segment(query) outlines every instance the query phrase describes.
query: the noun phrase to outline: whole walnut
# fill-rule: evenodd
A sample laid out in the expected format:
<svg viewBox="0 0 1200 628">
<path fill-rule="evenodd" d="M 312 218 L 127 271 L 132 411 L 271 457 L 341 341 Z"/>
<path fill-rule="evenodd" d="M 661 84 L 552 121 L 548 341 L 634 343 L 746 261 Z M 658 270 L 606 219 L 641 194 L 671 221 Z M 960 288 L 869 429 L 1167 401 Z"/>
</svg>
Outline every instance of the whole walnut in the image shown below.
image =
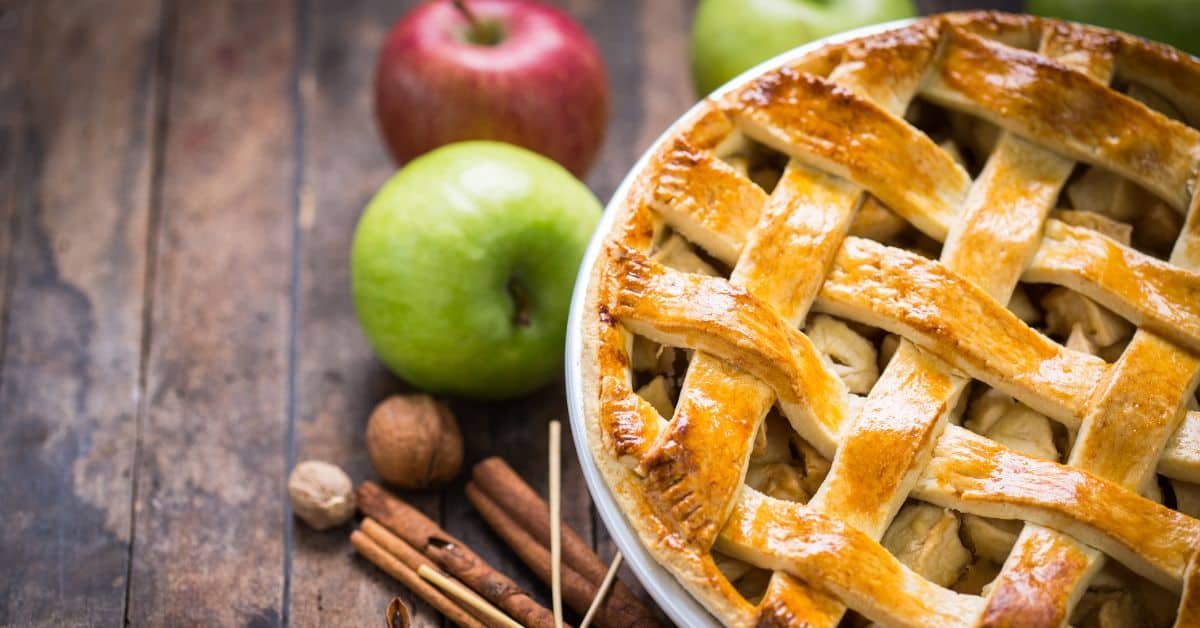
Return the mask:
<svg viewBox="0 0 1200 628">
<path fill-rule="evenodd" d="M 460 472 L 463 456 L 462 437 L 455 418 L 448 408 L 427 395 L 394 395 L 380 403 L 371 414 L 366 428 L 366 443 L 369 456 L 375 469 L 385 481 L 403 488 L 424 488 L 443 484 L 453 479 Z"/>
<path fill-rule="evenodd" d="M 294 513 L 314 529 L 323 530 L 343 524 L 351 518 L 355 509 L 355 503 L 352 480 L 339 466 L 316 460 L 309 460 L 299 463 L 291 472 L 288 482 L 288 491 Z"/>
</svg>

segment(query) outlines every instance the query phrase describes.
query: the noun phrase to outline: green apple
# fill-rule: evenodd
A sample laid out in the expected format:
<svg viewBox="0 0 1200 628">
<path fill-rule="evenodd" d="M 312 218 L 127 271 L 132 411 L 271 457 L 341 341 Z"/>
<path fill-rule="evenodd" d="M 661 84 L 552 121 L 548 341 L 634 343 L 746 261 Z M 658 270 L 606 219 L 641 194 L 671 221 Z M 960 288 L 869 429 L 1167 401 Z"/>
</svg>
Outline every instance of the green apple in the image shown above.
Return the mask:
<svg viewBox="0 0 1200 628">
<path fill-rule="evenodd" d="M 705 95 L 749 68 L 780 53 L 819 38 L 866 25 L 915 16 L 916 12 L 911 0 L 703 0 L 699 6 L 693 23 L 690 52 L 693 83 L 698 94 Z"/>
<path fill-rule="evenodd" d="M 1153 40 L 1169 44 L 1194 55 L 1200 54 L 1200 39 L 1196 38 L 1200 30 L 1200 0 L 1030 0 L 1027 7 L 1030 13 L 1097 25 L 1131 33 Z"/>
<path fill-rule="evenodd" d="M 415 159 L 386 182 L 367 206 L 357 226 L 351 253 L 352 291 L 357 314 L 368 341 L 385 364 L 403 379 L 425 390 L 484 399 L 509 398 L 525 394 L 548 383 L 561 372 L 568 310 L 574 281 L 583 253 L 602 210 L 596 198 L 586 187 L 555 162 L 523 148 L 496 142 L 474 141 L 448 145 Z"/>
</svg>

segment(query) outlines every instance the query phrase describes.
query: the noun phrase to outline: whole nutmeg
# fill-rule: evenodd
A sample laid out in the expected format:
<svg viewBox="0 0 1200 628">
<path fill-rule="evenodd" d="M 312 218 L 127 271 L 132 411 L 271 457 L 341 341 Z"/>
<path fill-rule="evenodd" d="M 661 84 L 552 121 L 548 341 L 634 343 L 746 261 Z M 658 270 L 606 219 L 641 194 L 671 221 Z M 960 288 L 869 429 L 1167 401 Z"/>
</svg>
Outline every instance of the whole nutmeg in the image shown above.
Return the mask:
<svg viewBox="0 0 1200 628">
<path fill-rule="evenodd" d="M 369 456 L 375 469 L 385 481 L 404 488 L 425 488 L 451 481 L 459 473 L 463 456 L 462 438 L 455 418 L 448 408 L 427 395 L 394 395 L 380 403 L 373 411 L 368 421 L 366 433 L 366 443 Z"/>
<path fill-rule="evenodd" d="M 338 466 L 325 462 L 315 460 L 303 461 L 295 467 L 289 477 L 288 490 L 294 513 L 315 530 L 325 530 L 342 524 L 349 520 L 355 511 L 353 484 L 349 476 Z"/>
</svg>

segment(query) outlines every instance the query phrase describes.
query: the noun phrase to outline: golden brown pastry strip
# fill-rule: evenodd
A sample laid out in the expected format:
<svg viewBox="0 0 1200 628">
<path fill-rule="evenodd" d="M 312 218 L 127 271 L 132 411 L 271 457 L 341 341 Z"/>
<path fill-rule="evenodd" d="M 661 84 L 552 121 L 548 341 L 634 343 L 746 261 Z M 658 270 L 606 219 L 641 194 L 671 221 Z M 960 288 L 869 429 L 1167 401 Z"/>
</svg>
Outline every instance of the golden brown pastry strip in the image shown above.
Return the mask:
<svg viewBox="0 0 1200 628">
<path fill-rule="evenodd" d="M 676 410 L 676 417 L 640 463 L 647 491 L 656 496 L 654 506 L 663 522 L 676 533 L 676 542 L 700 548 L 710 548 L 744 478 L 751 441 L 771 403 L 770 389 L 763 387 L 757 377 L 721 359 L 692 360 Z"/>
<path fill-rule="evenodd" d="M 1179 611 L 1175 626 L 1183 627 L 1200 625 L 1200 549 L 1193 552 L 1187 571 L 1186 584 L 1182 593 L 1179 607 Z"/>
<path fill-rule="evenodd" d="M 848 238 L 821 290 L 817 305 L 820 310 L 883 328 L 899 334 L 934 353 L 949 364 L 1016 397 L 1041 412 L 1071 424 L 1078 424 L 1088 395 L 1108 369 L 1101 359 L 1065 348 L 1030 328 L 994 299 L 938 262 L 867 240 Z"/>
<path fill-rule="evenodd" d="M 1185 406 L 1200 379 L 1200 357 L 1150 333 L 1139 331 L 1113 368 L 1110 378 L 1097 390 L 1067 462 L 1135 491 L 1153 477 L 1158 460 L 1169 437 L 1175 432 L 1185 416 Z"/>
<path fill-rule="evenodd" d="M 892 361 L 872 390 L 860 414 L 845 430 L 832 470 L 810 503 L 817 511 L 829 513 L 876 538 L 881 537 L 903 502 L 914 483 L 963 388 L 963 379 L 946 373 L 910 343 L 902 343 Z"/>
<path fill-rule="evenodd" d="M 1074 163 L 1006 132 L 1001 138 L 973 186 L 963 211 L 952 229 L 943 249 L 942 262 L 965 279 L 978 285 L 1002 303 L 1007 303 L 1020 275 L 1040 243 L 1041 229 L 1047 210 L 1053 206 L 1064 183 L 1074 167 Z"/>
<path fill-rule="evenodd" d="M 860 195 L 859 190 L 848 181 L 818 172 L 793 161 L 789 163 L 758 224 L 749 237 L 743 257 L 739 259 L 730 280 L 773 308 L 794 327 L 806 316 L 849 226 Z"/>
<path fill-rule="evenodd" d="M 1059 284 L 1080 292 L 1141 327 L 1155 332 L 1194 351 L 1200 351 L 1200 274 L 1166 263 L 1122 245 L 1092 230 L 1053 220 L 1047 222 L 1041 247 L 1023 277 L 1026 281 Z"/>
<path fill-rule="evenodd" d="M 741 252 L 744 235 L 753 228 L 767 196 L 761 188 L 740 174 L 710 151 L 698 149 L 678 138 L 663 158 L 652 192 L 652 205 L 674 229 L 722 261 L 732 264 Z"/>
<path fill-rule="evenodd" d="M 625 277 L 613 309 L 613 315 L 630 330 L 657 342 L 672 346 L 692 348 L 712 355 L 754 375 L 774 389 L 787 413 L 798 424 L 815 424 L 822 427 L 809 432 L 826 435 L 823 448 L 831 449 L 833 443 L 828 441 L 845 419 L 847 392 L 843 383 L 828 367 L 811 341 L 770 308 L 744 290 L 725 280 L 670 270 L 632 251 L 613 253 L 616 272 Z"/>
<path fill-rule="evenodd" d="M 1151 477 L 1165 445 L 1179 444 L 1178 438 L 1166 443 L 1185 417 L 1184 407 L 1200 379 L 1200 357 L 1144 330 L 1138 330 L 1112 370 L 1106 382 L 1091 399 L 1069 462 L 1131 489 L 1138 489 Z M 1065 619 L 1085 586 L 1104 561 L 1104 555 L 1076 540 L 1033 525 L 1024 528 L 989 596 L 985 616 L 1003 615 L 1026 620 L 1036 614 L 1052 613 L 1055 619 Z M 1029 589 L 1029 581 L 1038 569 L 1059 566 L 1064 574 L 1054 580 L 1055 585 Z M 1171 261 L 1191 268 L 1185 248 L 1177 248 Z M 1188 221 L 1200 216 L 1200 196 L 1192 199 Z M 1127 264 L 1112 263 L 1106 275 L 1119 277 Z M 1162 281 L 1147 284 L 1146 291 L 1162 290 Z M 1111 259 L 1115 254 L 1107 250 L 1100 254 Z M 1063 228 L 1068 235 L 1087 237 Z M 1102 240 L 1096 247 L 1110 248 Z M 1120 286 L 1121 278 L 1111 282 Z"/>
<path fill-rule="evenodd" d="M 842 446 L 829 477 L 809 505 L 831 514 L 878 539 L 898 509 L 928 457 L 933 438 L 939 434 L 965 383 L 961 378 L 948 376 L 906 341 L 902 345 L 868 399 L 866 407 L 844 434 Z M 942 252 L 945 265 L 983 288 L 986 295 L 1006 302 L 1022 268 L 1037 246 L 1040 225 L 1072 168 L 1072 163 L 1005 133 L 970 193 Z M 1061 45 L 1056 35 L 1042 43 L 1047 53 L 1075 55 L 1091 71 L 1102 74 L 1111 66 L 1111 54 L 1083 54 L 1072 45 Z M 1089 41 L 1083 49 L 1100 47 Z"/>
<path fill-rule="evenodd" d="M 872 39 L 852 41 L 844 45 L 838 65 L 829 72 L 828 79 L 840 87 L 848 89 L 877 104 L 894 115 L 902 115 L 908 107 L 930 67 L 940 38 L 940 28 L 932 22 L 918 22 L 905 27 L 885 32 Z"/>
<path fill-rule="evenodd" d="M 1177 108 L 1183 111 L 1184 117 L 1193 127 L 1200 126 L 1200 99 L 1195 98 L 1195 94 L 1200 93 L 1200 59 L 1184 54 L 1169 46 L 1125 34 L 1118 34 L 1121 40 L 1116 69 L 1118 79 L 1130 83 L 1144 85 L 1166 98 Z"/>
<path fill-rule="evenodd" d="M 938 74 L 922 90 L 927 97 L 948 107 L 978 115 L 1006 129 L 1074 159 L 1104 167 L 1139 183 L 1182 212 L 1188 204 L 1200 153 L 1200 132 L 1154 111 L 1082 73 L 1036 53 L 1014 49 L 956 28 L 949 28 Z"/>
<path fill-rule="evenodd" d="M 600 384 L 600 395 L 606 411 L 603 421 L 603 436 L 607 446 L 629 468 L 634 469 L 647 453 L 666 423 L 652 405 L 640 396 L 633 393 L 626 378 L 604 375 Z"/>
<path fill-rule="evenodd" d="M 980 609 L 982 600 L 974 596 L 961 595 L 933 584 L 911 571 L 874 539 L 836 518 L 825 516 L 802 504 L 773 499 L 747 487 L 723 528 L 717 547 L 723 552 L 760 567 L 786 572 L 841 600 L 867 617 L 885 624 L 943 626 L 970 626 Z"/>
<path fill-rule="evenodd" d="M 828 80 L 785 67 L 764 75 L 730 96 L 730 115 L 739 122 L 746 134 L 812 167 L 847 179 L 863 187 L 924 232 L 939 240 L 943 240 L 970 183 L 967 173 L 923 133 L 878 105 Z M 880 157 L 886 155 L 904 155 L 900 158 Z"/>
<path fill-rule="evenodd" d="M 965 429 L 950 425 L 937 443 L 933 457 L 915 487 L 913 496 L 939 505 L 984 516 L 1035 522 L 1064 532 L 1095 547 L 1170 590 L 1181 590 L 1188 558 L 1200 542 L 1200 522 L 1081 469 L 1022 455 Z"/>
</svg>

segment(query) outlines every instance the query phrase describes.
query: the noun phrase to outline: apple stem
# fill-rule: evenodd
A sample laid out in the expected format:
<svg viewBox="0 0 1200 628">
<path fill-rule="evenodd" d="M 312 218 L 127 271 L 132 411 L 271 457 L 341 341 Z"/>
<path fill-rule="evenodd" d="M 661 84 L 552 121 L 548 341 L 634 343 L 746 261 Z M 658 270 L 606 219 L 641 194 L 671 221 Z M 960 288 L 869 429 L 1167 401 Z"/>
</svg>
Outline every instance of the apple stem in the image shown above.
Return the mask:
<svg viewBox="0 0 1200 628">
<path fill-rule="evenodd" d="M 452 4 L 469 23 L 469 27 L 468 40 L 474 43 L 486 45 L 493 45 L 498 42 L 497 34 L 482 21 L 478 17 L 470 8 L 464 0 L 451 0 Z"/>
</svg>

